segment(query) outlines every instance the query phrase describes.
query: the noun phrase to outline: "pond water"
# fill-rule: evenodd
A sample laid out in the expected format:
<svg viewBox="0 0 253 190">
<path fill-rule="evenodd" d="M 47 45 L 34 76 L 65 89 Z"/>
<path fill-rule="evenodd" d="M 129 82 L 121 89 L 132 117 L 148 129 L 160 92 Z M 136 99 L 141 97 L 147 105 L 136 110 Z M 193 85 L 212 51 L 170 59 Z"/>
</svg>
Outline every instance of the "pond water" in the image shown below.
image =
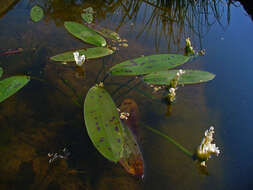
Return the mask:
<svg viewBox="0 0 253 190">
<path fill-rule="evenodd" d="M 26 74 L 33 77 L 30 83 L 17 93 L 0 104 L 0 189 L 106 189 L 110 190 L 139 189 L 253 189 L 251 171 L 253 164 L 250 158 L 253 156 L 252 139 L 253 132 L 252 121 L 253 102 L 251 98 L 253 87 L 251 78 L 252 60 L 253 28 L 252 21 L 239 3 L 229 4 L 225 1 L 209 1 L 195 3 L 191 1 L 157 1 L 135 0 L 88 1 L 80 0 L 19 0 L 10 2 L 9 8 L 0 13 L 0 52 L 20 48 L 24 50 L 18 54 L 0 56 L 0 65 L 4 70 L 3 78 L 18 74 Z M 107 71 L 111 66 L 131 58 L 158 53 L 178 53 L 183 54 L 186 37 L 190 37 L 195 50 L 206 49 L 206 55 L 182 66 L 182 68 L 206 70 L 215 74 L 216 78 L 208 83 L 179 87 L 176 102 L 169 109 L 167 104 L 159 101 L 153 101 L 137 91 L 123 88 L 114 93 L 117 86 L 111 85 L 116 82 L 121 84 L 129 80 L 129 77 L 111 77 L 105 87 L 118 105 L 126 98 L 131 98 L 137 103 L 139 111 L 139 121 L 159 130 L 173 138 L 192 152 L 199 145 L 206 129 L 213 125 L 215 129 L 215 140 L 221 151 L 220 155 L 209 160 L 207 164 L 208 176 L 198 170 L 197 165 L 174 146 L 160 136 L 140 127 L 138 141 L 142 151 L 145 163 L 145 178 L 141 179 L 130 175 L 118 164 L 111 163 L 98 153 L 92 144 L 85 129 L 82 104 L 90 87 L 102 80 Z M 92 6 L 95 12 L 95 26 L 107 27 L 119 33 L 122 38 L 128 40 L 128 47 L 118 46 L 118 51 L 111 55 L 100 59 L 88 60 L 83 67 L 83 73 L 78 72 L 73 62 L 66 65 L 49 60 L 50 57 L 62 52 L 91 46 L 83 43 L 72 36 L 64 29 L 64 21 L 73 21 L 82 22 L 80 15 L 83 9 Z M 42 21 L 35 23 L 30 20 L 30 10 L 36 3 L 44 9 L 45 16 Z M 58 152 L 65 147 L 70 153 L 67 159 L 60 159 L 49 165 L 48 153 Z M 133 86 L 138 83 L 138 88 L 155 97 L 161 97 L 161 94 L 154 94 L 150 87 L 136 79 L 129 83 Z"/>
</svg>

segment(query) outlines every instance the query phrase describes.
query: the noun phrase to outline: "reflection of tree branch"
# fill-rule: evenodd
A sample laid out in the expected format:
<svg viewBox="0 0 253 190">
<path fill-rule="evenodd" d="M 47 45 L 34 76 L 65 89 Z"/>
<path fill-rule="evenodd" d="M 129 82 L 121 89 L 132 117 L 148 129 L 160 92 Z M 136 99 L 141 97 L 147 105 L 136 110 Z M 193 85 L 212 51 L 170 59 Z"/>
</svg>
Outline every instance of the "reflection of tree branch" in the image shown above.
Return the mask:
<svg viewBox="0 0 253 190">
<path fill-rule="evenodd" d="M 182 41 L 191 34 L 196 34 L 199 39 L 201 46 L 201 40 L 208 32 L 214 23 L 218 23 L 224 28 L 225 28 L 222 22 L 222 18 L 224 17 L 224 13 L 227 9 L 227 21 L 229 24 L 230 18 L 230 10 L 231 0 L 221 1 L 223 0 L 202 0 L 198 1 L 192 0 L 158 0 L 154 1 L 146 0 L 122 0 L 94 1 L 89 0 L 85 1 L 81 0 L 81 4 L 77 5 L 73 0 L 65 1 L 52 0 L 50 1 L 40 1 L 44 3 L 44 7 L 46 15 L 45 20 L 53 19 L 57 25 L 62 25 L 65 20 L 74 20 L 81 21 L 80 12 L 81 14 L 83 8 L 87 7 L 87 5 L 92 6 L 96 13 L 96 20 L 104 20 L 108 15 L 118 20 L 116 21 L 112 20 L 117 32 L 121 27 L 129 22 L 135 23 L 140 17 L 143 25 L 137 32 L 137 39 L 144 35 L 152 31 L 154 34 L 155 47 L 158 51 L 160 44 L 165 39 L 168 43 L 168 49 L 175 47 L 179 49 Z"/>
</svg>

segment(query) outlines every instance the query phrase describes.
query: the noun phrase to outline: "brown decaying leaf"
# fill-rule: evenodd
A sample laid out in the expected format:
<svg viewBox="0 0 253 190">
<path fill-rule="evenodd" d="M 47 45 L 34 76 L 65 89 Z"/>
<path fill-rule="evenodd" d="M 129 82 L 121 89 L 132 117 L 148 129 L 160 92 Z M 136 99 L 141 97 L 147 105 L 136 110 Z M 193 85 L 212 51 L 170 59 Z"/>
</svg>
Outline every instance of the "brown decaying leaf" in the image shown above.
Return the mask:
<svg viewBox="0 0 253 190">
<path fill-rule="evenodd" d="M 124 137 L 125 142 L 123 150 L 124 150 L 122 159 L 119 162 L 124 168 L 127 172 L 133 175 L 138 176 L 143 176 L 144 172 L 144 164 L 142 154 L 138 145 L 135 137 L 139 138 L 138 137 L 139 133 L 138 132 L 138 126 L 139 110 L 137 105 L 134 100 L 130 99 L 125 99 L 122 103 L 120 107 L 121 112 L 126 112 L 130 114 L 130 115 L 127 120 L 123 120 L 123 122 L 127 128 L 125 130 L 125 139 Z"/>
<path fill-rule="evenodd" d="M 130 128 L 136 137 L 138 138 L 139 134 L 138 129 L 139 111 L 138 107 L 135 101 L 131 99 L 127 98 L 126 100 L 125 98 L 121 104 L 120 108 L 121 112 L 126 112 L 130 114 L 128 118 L 128 120 L 123 120 L 123 123 Z"/>
</svg>

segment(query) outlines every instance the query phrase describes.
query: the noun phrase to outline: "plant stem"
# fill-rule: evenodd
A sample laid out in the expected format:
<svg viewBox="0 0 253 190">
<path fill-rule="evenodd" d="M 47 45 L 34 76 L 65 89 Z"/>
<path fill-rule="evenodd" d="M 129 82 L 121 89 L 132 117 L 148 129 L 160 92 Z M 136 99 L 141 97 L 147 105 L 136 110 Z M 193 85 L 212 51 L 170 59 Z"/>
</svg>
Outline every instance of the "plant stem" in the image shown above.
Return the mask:
<svg viewBox="0 0 253 190">
<path fill-rule="evenodd" d="M 161 103 L 160 99 L 158 99 L 153 97 L 149 94 L 140 89 L 135 87 L 133 90 L 146 97 L 152 100 L 153 101 L 158 102 L 156 103 Z M 111 82 L 103 84 L 107 86 L 108 85 L 110 85 L 118 86 L 122 85 L 122 84 L 118 82 Z M 132 87 L 126 84 L 125 86 L 124 84 L 124 88 L 131 89 L 129 88 L 133 88 Z"/>
<path fill-rule="evenodd" d="M 105 63 L 104 59 L 102 59 L 102 63 L 103 61 L 102 66 L 98 73 L 96 77 L 95 82 L 96 84 L 98 81 L 98 79 L 100 75 L 101 74 L 105 67 Z"/>
<path fill-rule="evenodd" d="M 110 75 L 110 73 L 106 73 L 106 74 L 103 79 L 102 81 L 104 84 L 104 82 Z"/>
<path fill-rule="evenodd" d="M 144 125 L 145 128 L 157 134 L 158 135 L 162 136 L 163 137 L 169 141 L 171 143 L 181 150 L 181 151 L 191 158 L 193 158 L 193 156 L 194 154 L 178 143 L 173 139 L 159 131 L 155 129 L 148 126 Z"/>
<path fill-rule="evenodd" d="M 127 91 L 122 93 L 123 94 L 119 94 L 116 98 L 115 96 L 115 101 L 119 98 L 123 96 L 124 95 L 126 95 L 136 88 L 136 87 L 142 83 L 142 81 L 139 81 L 139 82 L 134 85 L 135 86 L 130 87 Z"/>
</svg>

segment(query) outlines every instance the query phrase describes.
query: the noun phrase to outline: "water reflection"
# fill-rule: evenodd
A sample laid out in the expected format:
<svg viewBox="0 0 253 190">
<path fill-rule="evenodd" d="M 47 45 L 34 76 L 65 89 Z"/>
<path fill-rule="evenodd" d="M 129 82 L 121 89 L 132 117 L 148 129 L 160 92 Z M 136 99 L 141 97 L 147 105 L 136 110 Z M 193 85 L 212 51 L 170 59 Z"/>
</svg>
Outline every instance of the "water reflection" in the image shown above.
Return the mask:
<svg viewBox="0 0 253 190">
<path fill-rule="evenodd" d="M 155 37 L 154 45 L 158 51 L 160 43 L 166 41 L 168 49 L 169 50 L 173 47 L 177 47 L 177 50 L 181 50 L 181 45 L 186 35 L 197 36 L 198 38 L 200 48 L 202 47 L 201 40 L 207 33 L 213 24 L 218 23 L 224 28 L 229 24 L 230 16 L 230 11 L 231 1 L 213 0 L 204 1 L 186 0 L 163 1 L 163 0 L 150 1 L 146 0 L 124 0 L 102 1 L 78 1 L 66 0 L 62 1 L 56 0 L 50 1 L 40 1 L 45 10 L 46 16 L 45 21 L 49 23 L 52 19 L 57 26 L 61 26 L 67 20 L 76 20 L 81 22 L 80 13 L 81 15 L 83 9 L 92 6 L 96 12 L 96 22 L 101 22 L 106 18 L 110 17 L 113 23 L 112 25 L 116 32 L 128 25 L 131 26 L 127 29 L 133 32 L 137 32 L 136 38 L 139 39 L 139 38 L 151 35 Z"/>
<path fill-rule="evenodd" d="M 19 0 L 0 0 L 1 7 L 0 8 L 0 18 L 14 6 Z"/>
</svg>

